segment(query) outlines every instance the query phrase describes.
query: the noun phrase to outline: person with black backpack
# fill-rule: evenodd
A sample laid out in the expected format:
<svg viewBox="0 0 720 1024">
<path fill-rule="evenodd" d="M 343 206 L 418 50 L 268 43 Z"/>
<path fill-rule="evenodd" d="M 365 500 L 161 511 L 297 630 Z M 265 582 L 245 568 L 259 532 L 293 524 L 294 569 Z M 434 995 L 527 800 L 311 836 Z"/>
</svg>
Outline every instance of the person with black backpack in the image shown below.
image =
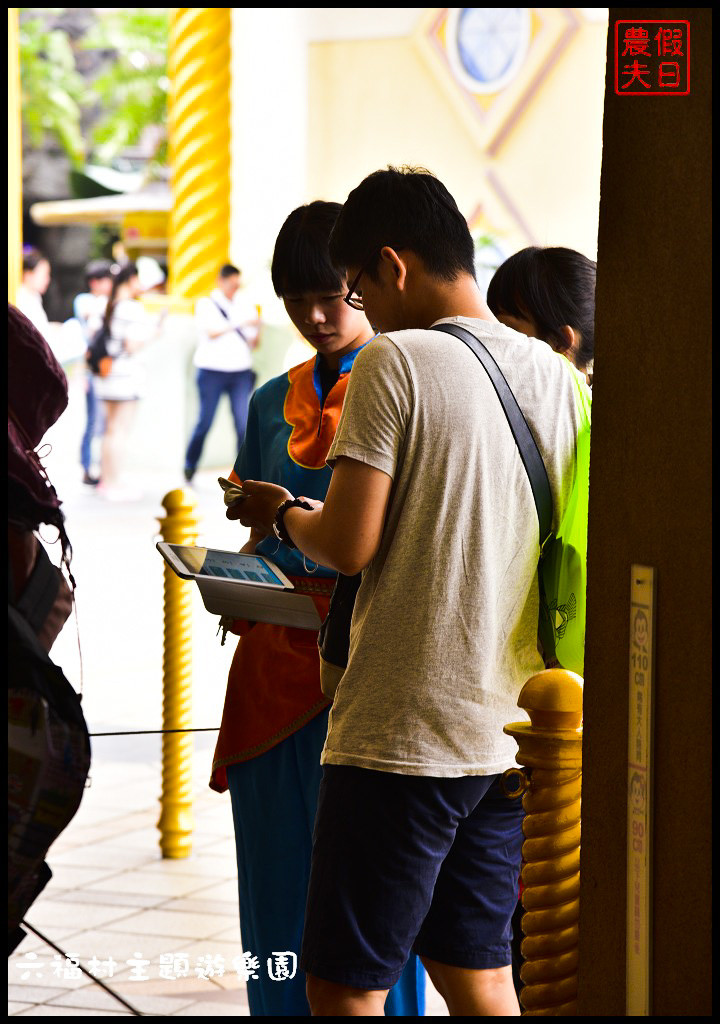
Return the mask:
<svg viewBox="0 0 720 1024">
<path fill-rule="evenodd" d="M 71 550 L 57 493 L 48 479 L 36 450 L 43 436 L 68 405 L 66 376 L 40 333 L 20 311 L 8 304 L 8 789 L 8 952 L 12 952 L 26 934 L 20 926 L 27 912 L 52 875 L 45 861 L 49 847 L 77 812 L 90 766 L 89 737 L 79 698 L 61 670 L 48 655 L 72 608 L 74 581 L 69 570 Z M 42 523 L 57 528 L 65 572 L 54 566 L 36 534 Z"/>
<path fill-rule="evenodd" d="M 162 319 L 148 312 L 139 300 L 143 290 L 136 265 L 130 261 L 113 273 L 112 287 L 102 322 L 88 349 L 88 364 L 95 377 L 95 394 L 103 403 L 105 425 L 101 453 L 101 482 L 95 491 L 108 500 L 132 500 L 140 496 L 122 485 L 122 474 L 128 437 L 134 423 L 138 401 L 144 392 L 145 372 L 139 357 L 141 350 L 159 336 Z"/>
<path fill-rule="evenodd" d="M 81 328 L 86 341 L 89 347 L 102 325 L 113 281 L 113 265 L 110 260 L 98 259 L 90 262 L 86 267 L 85 271 L 87 290 L 77 295 L 73 303 L 73 313 Z M 88 365 L 85 382 L 86 394 L 86 425 L 82 436 L 80 457 L 83 470 L 83 483 L 90 486 L 97 486 L 101 479 L 92 473 L 92 444 L 94 436 L 103 434 L 99 404 L 95 391 L 94 373 Z"/>
</svg>

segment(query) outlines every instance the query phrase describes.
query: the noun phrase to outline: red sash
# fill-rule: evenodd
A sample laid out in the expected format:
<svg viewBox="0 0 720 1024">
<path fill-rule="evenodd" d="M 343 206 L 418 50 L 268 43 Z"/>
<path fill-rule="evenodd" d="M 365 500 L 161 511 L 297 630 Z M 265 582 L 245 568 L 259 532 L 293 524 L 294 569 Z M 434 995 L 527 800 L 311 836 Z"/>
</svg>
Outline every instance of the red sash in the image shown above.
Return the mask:
<svg viewBox="0 0 720 1024">
<path fill-rule="evenodd" d="M 221 793 L 227 789 L 226 765 L 249 760 L 272 748 L 302 726 L 331 703 L 321 692 L 316 631 L 261 623 L 237 625 L 246 631 L 241 636 L 230 670 L 220 732 L 214 755 L 210 787 Z M 311 594 L 321 619 L 326 616 L 334 581 L 293 578 L 298 591 Z"/>
</svg>

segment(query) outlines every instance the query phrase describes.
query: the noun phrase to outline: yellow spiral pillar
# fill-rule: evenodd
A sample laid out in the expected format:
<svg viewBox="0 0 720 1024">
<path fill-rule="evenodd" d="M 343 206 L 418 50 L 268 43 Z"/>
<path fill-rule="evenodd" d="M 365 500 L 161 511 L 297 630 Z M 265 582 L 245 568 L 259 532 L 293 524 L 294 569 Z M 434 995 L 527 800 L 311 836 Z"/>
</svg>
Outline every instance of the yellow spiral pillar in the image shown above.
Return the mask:
<svg viewBox="0 0 720 1024">
<path fill-rule="evenodd" d="M 164 589 L 163 726 L 163 730 L 188 730 L 192 728 L 192 600 L 194 584 L 181 579 L 165 564 Z M 192 777 L 193 741 L 191 733 L 164 732 L 162 747 L 162 782 L 161 813 L 158 825 L 163 858 L 182 859 L 191 854 L 193 822 L 192 811 Z M 168 493 L 161 503 L 168 514 L 159 521 L 163 540 L 169 543 L 191 545 L 197 541 L 198 527 L 195 499 L 191 491 L 178 489 Z"/>
<path fill-rule="evenodd" d="M 517 760 L 526 770 L 511 769 L 505 776 L 522 775 L 517 793 L 523 792 L 523 806 L 525 810 L 523 857 L 523 933 L 521 978 L 523 986 L 520 999 L 524 1015 L 577 1015 L 578 920 L 579 916 L 582 731 L 582 679 L 574 673 L 558 668 L 544 671 L 532 677 L 523 687 L 517 704 L 528 712 L 531 721 L 507 725 L 503 731 L 515 738 L 519 747 Z"/>
<path fill-rule="evenodd" d="M 168 74 L 170 81 L 168 107 L 168 143 L 173 195 L 169 244 L 169 289 L 172 295 L 190 300 L 212 292 L 219 267 L 228 260 L 230 236 L 230 174 L 231 12 L 231 8 L 171 8 L 169 35 Z"/>
</svg>

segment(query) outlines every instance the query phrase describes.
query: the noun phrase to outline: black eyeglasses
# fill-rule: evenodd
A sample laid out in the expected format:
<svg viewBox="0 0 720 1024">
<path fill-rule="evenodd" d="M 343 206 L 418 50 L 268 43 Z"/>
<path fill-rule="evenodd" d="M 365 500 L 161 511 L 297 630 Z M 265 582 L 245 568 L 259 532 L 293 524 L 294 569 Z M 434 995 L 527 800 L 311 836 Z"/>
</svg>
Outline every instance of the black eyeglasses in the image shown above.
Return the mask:
<svg viewBox="0 0 720 1024">
<path fill-rule="evenodd" d="M 375 257 L 376 251 L 374 250 L 372 255 L 365 263 L 351 284 L 347 293 L 343 301 L 353 308 L 360 311 L 364 310 L 363 300 L 361 291 L 356 295 L 354 294 L 357 290 L 359 282 L 363 274 L 368 268 Z"/>
</svg>

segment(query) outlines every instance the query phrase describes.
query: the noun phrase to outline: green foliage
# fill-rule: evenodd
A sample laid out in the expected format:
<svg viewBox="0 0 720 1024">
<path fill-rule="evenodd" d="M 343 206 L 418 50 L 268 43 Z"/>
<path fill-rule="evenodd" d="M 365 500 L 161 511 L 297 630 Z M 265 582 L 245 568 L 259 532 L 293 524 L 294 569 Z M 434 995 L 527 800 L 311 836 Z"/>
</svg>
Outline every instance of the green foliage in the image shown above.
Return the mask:
<svg viewBox="0 0 720 1024">
<path fill-rule="evenodd" d="M 63 29 L 50 27 L 67 8 L 38 9 L 20 8 L 20 49 L 23 123 L 26 136 L 33 145 L 41 146 L 45 133 L 55 136 L 76 166 L 88 159 L 107 165 L 126 148 L 137 144 L 148 126 L 159 126 L 159 146 L 154 159 L 161 162 L 165 155 L 162 141 L 166 116 L 168 83 L 167 76 L 168 9 L 111 9 L 99 16 L 97 21 L 76 45 L 77 50 L 99 51 L 103 58 L 101 72 L 89 83 L 77 71 L 73 45 Z M 94 124 L 88 141 L 83 138 L 80 119 L 87 114 Z"/>
<path fill-rule="evenodd" d="M 137 144 L 146 126 L 164 126 L 166 118 L 168 81 L 167 74 L 168 9 L 133 9 L 110 11 L 100 19 L 83 40 L 83 49 L 114 50 L 112 63 L 93 81 L 93 92 L 104 113 L 93 132 L 94 160 L 106 164 L 126 147 Z"/>
<path fill-rule="evenodd" d="M 113 259 L 113 247 L 121 239 L 121 235 L 116 226 L 103 224 L 97 224 L 92 227 L 90 246 L 90 251 L 88 255 L 88 260 L 101 259 Z"/>
<path fill-rule="evenodd" d="M 88 100 L 86 85 L 75 67 L 75 58 L 67 35 L 61 30 L 48 28 L 45 19 L 39 16 L 20 19 L 19 34 L 23 126 L 27 137 L 35 145 L 41 145 L 46 131 L 56 137 L 72 161 L 81 164 L 85 155 L 85 146 L 80 127 L 81 109 Z M 56 13 L 62 9 L 43 9 L 43 13 Z M 32 9 L 19 9 L 24 12 Z"/>
<path fill-rule="evenodd" d="M 485 231 L 473 236 L 475 251 L 475 266 L 477 282 L 482 292 L 486 293 L 489 283 L 498 267 L 503 263 L 507 256 L 502 238 Z"/>
</svg>

